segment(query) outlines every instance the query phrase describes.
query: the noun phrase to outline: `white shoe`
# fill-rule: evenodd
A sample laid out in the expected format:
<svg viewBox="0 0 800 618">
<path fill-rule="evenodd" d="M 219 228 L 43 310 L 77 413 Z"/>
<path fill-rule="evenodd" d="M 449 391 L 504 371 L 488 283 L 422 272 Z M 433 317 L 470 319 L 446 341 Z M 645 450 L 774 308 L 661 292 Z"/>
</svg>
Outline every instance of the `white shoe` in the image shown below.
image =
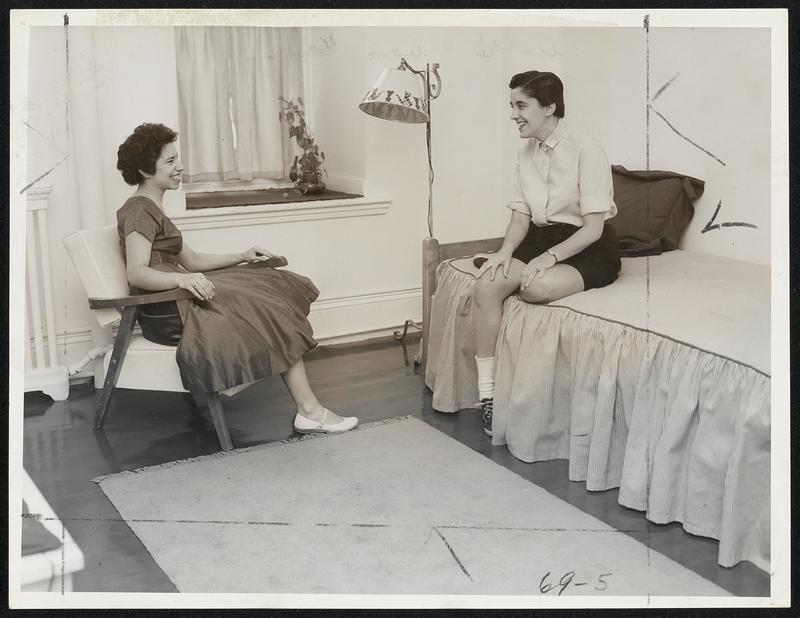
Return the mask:
<svg viewBox="0 0 800 618">
<path fill-rule="evenodd" d="M 358 417 L 343 417 L 339 422 L 326 424 L 325 420 L 330 410 L 326 409 L 321 421 L 315 421 L 297 413 L 294 420 L 294 428 L 296 432 L 303 434 L 326 433 L 325 434 L 346 432 L 354 428 L 358 425 Z"/>
</svg>

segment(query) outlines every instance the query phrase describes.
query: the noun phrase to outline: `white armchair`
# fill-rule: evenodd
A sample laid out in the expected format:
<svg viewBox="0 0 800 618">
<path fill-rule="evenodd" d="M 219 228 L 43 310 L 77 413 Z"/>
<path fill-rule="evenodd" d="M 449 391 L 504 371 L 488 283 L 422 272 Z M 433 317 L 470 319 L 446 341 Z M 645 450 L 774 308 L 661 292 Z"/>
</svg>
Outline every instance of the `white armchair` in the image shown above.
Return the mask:
<svg viewBox="0 0 800 618">
<path fill-rule="evenodd" d="M 142 305 L 173 300 L 192 298 L 192 294 L 181 288 L 139 295 L 130 295 L 125 263 L 119 243 L 117 227 L 112 225 L 104 228 L 77 231 L 64 239 L 65 248 L 74 264 L 89 298 L 89 304 L 101 326 L 108 326 L 120 322 L 113 348 L 104 358 L 105 378 L 103 389 L 96 408 L 94 429 L 102 429 L 112 396 L 115 387 L 176 392 L 188 392 L 183 387 L 176 361 L 176 348 L 154 343 L 133 332 L 138 313 Z M 233 448 L 219 393 L 205 394 L 210 412 L 222 449 L 227 451 Z M 282 256 L 270 260 L 239 266 L 243 268 L 254 268 L 283 266 L 288 263 Z M 242 388 L 237 387 L 231 390 L 237 392 Z"/>
</svg>

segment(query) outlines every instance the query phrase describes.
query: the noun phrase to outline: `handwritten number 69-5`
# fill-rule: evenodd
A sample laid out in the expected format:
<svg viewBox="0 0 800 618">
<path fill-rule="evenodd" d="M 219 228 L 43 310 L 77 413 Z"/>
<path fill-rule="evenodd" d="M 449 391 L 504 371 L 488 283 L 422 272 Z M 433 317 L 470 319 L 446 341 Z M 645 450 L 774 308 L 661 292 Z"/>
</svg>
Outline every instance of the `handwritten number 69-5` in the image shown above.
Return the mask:
<svg viewBox="0 0 800 618">
<path fill-rule="evenodd" d="M 557 584 L 550 583 L 549 580 L 551 574 L 549 571 L 540 579 L 539 588 L 541 593 L 546 594 L 552 591 L 553 589 L 558 588 L 557 595 L 561 595 L 570 584 L 577 587 L 587 585 L 588 582 L 574 582 L 575 575 L 575 571 L 568 571 L 562 575 Z M 603 573 L 598 576 L 595 588 L 596 591 L 603 591 L 607 589 L 608 585 L 604 578 L 611 576 L 611 573 Z"/>
</svg>

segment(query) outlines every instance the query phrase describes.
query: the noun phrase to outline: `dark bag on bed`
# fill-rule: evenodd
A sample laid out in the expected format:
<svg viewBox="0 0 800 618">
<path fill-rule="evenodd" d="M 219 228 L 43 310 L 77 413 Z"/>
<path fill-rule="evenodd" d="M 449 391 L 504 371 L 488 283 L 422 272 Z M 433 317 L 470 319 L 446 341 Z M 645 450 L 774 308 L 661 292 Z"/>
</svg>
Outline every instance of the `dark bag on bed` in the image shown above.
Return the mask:
<svg viewBox="0 0 800 618">
<path fill-rule="evenodd" d="M 614 200 L 618 208 L 618 214 L 609 220 L 619 241 L 620 253 L 627 257 L 650 255 L 657 255 L 676 248 L 694 213 L 693 202 L 704 193 L 704 181 L 678 173 L 667 171 L 630 171 L 620 165 L 612 165 Z"/>
</svg>

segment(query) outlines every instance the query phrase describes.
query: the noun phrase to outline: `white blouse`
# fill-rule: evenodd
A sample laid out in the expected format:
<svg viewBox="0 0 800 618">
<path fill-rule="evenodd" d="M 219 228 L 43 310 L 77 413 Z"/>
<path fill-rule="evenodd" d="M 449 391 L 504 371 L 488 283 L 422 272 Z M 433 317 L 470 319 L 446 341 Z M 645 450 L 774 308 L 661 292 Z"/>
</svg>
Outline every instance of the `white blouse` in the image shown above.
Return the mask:
<svg viewBox="0 0 800 618">
<path fill-rule="evenodd" d="M 581 227 L 583 223 L 583 215 L 591 213 L 605 213 L 605 221 L 617 214 L 617 207 L 613 200 L 613 185 L 610 165 L 603 149 L 593 139 L 585 137 L 570 129 L 563 119 L 559 119 L 557 126 L 549 137 L 543 142 L 533 138 L 518 152 L 515 179 L 514 196 L 507 206 L 511 209 L 529 215 L 535 225 L 542 226 L 554 223 L 566 223 Z"/>
</svg>

